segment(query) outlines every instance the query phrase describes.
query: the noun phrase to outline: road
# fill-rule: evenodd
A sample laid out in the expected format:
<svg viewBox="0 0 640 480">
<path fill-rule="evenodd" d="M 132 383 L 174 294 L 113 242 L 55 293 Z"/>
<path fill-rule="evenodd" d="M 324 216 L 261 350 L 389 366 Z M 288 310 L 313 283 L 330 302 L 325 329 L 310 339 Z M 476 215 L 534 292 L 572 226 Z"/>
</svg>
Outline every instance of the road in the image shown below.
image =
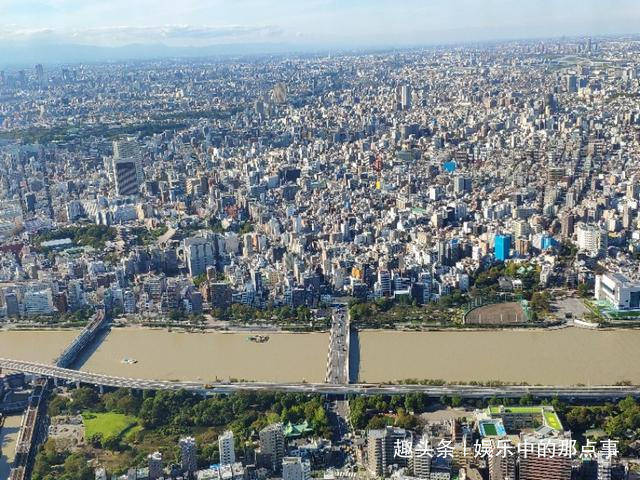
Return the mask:
<svg viewBox="0 0 640 480">
<path fill-rule="evenodd" d="M 341 400 L 335 399 L 328 402 L 328 406 L 327 413 L 329 421 L 332 427 L 333 439 L 334 444 L 339 444 L 346 440 L 349 433 L 350 433 L 349 414 L 349 406 L 347 400 Z"/>
<path fill-rule="evenodd" d="M 345 305 L 336 304 L 333 309 L 332 316 L 332 323 L 330 331 L 330 336 L 326 376 L 324 380 L 328 383 L 341 384 L 345 384 L 349 383 L 349 325 L 348 310 Z"/>
<path fill-rule="evenodd" d="M 99 386 L 157 390 L 176 390 L 183 389 L 200 393 L 231 393 L 239 391 L 276 391 L 296 393 L 314 393 L 341 396 L 349 394 L 380 395 L 391 395 L 413 393 L 422 393 L 434 397 L 458 395 L 463 398 L 485 398 L 494 396 L 512 398 L 519 398 L 526 395 L 549 398 L 556 396 L 566 399 L 594 400 L 613 400 L 623 398 L 627 396 L 640 397 L 640 386 L 595 386 L 583 387 L 561 386 L 511 386 L 485 387 L 465 385 L 452 385 L 436 386 L 411 384 L 401 385 L 385 384 L 285 383 L 253 382 L 224 383 L 220 382 L 209 384 L 203 382 L 185 381 L 176 382 L 127 378 L 79 371 L 38 363 L 0 358 L 0 368 L 55 379 L 84 384 Z"/>
</svg>

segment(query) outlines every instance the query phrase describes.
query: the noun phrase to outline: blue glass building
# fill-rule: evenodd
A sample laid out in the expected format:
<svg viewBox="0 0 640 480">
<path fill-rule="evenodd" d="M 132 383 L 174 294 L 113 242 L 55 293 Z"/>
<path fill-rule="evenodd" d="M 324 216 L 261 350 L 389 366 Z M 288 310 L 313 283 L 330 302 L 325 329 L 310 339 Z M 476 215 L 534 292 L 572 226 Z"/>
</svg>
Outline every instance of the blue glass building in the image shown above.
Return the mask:
<svg viewBox="0 0 640 480">
<path fill-rule="evenodd" d="M 507 235 L 496 235 L 494 242 L 494 255 L 497 260 L 504 261 L 509 258 L 509 254 L 511 247 L 511 236 Z"/>
<path fill-rule="evenodd" d="M 554 238 L 548 235 L 544 235 L 541 239 L 541 249 L 544 250 L 555 247 L 557 243 Z"/>
</svg>

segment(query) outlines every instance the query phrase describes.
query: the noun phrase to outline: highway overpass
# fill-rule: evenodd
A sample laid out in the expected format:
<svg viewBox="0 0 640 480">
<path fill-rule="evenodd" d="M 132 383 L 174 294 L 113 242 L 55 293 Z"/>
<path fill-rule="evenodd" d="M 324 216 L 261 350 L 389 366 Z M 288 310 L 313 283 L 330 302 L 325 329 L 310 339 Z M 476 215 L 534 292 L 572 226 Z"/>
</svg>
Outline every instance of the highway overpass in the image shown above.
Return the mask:
<svg viewBox="0 0 640 480">
<path fill-rule="evenodd" d="M 486 387 L 463 385 L 453 385 L 437 386 L 410 384 L 394 385 L 390 384 L 282 383 L 256 382 L 212 383 L 184 381 L 167 381 L 127 378 L 74 370 L 41 363 L 0 358 L 0 368 L 53 379 L 102 387 L 118 387 L 154 390 L 176 390 L 183 389 L 199 393 L 231 393 L 241 391 L 272 391 L 306 393 L 314 393 L 330 395 L 358 394 L 371 395 L 377 394 L 390 395 L 412 393 L 423 393 L 433 397 L 458 395 L 463 398 L 485 398 L 495 396 L 500 397 L 517 398 L 527 395 L 538 397 L 555 397 L 587 401 L 614 400 L 629 396 L 640 397 L 640 386 L 586 386 L 582 387 L 532 386 L 510 386 Z"/>
</svg>

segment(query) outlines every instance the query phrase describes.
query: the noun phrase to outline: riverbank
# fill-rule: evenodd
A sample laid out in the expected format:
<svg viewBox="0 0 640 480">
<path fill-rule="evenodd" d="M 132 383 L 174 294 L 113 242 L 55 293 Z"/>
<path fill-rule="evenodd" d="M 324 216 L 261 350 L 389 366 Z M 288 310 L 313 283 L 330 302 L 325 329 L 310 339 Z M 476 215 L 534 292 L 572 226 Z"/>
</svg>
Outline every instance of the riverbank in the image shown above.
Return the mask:
<svg viewBox="0 0 640 480">
<path fill-rule="evenodd" d="M 86 326 L 86 323 L 81 323 L 53 324 L 43 324 L 21 323 L 10 323 L 0 324 L 0 332 L 3 331 L 60 331 L 79 330 Z"/>
</svg>

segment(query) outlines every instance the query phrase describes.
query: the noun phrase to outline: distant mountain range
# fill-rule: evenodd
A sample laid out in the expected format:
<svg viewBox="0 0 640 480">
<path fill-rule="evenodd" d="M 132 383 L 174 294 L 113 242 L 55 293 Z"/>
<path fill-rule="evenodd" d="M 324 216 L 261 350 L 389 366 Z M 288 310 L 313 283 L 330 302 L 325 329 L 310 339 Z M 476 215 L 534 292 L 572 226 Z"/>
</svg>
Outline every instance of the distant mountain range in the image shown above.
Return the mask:
<svg viewBox="0 0 640 480">
<path fill-rule="evenodd" d="M 4 42 L 0 44 L 0 67 L 32 67 L 37 63 L 48 64 L 141 60 L 168 58 L 204 57 L 222 55 L 231 55 L 276 54 L 295 52 L 310 52 L 318 49 L 309 45 L 302 45 L 279 43 L 264 43 L 222 44 L 198 47 L 175 47 L 158 44 L 134 44 L 116 47 L 110 47 L 75 44 L 50 44 L 44 43 L 12 44 Z"/>
</svg>

